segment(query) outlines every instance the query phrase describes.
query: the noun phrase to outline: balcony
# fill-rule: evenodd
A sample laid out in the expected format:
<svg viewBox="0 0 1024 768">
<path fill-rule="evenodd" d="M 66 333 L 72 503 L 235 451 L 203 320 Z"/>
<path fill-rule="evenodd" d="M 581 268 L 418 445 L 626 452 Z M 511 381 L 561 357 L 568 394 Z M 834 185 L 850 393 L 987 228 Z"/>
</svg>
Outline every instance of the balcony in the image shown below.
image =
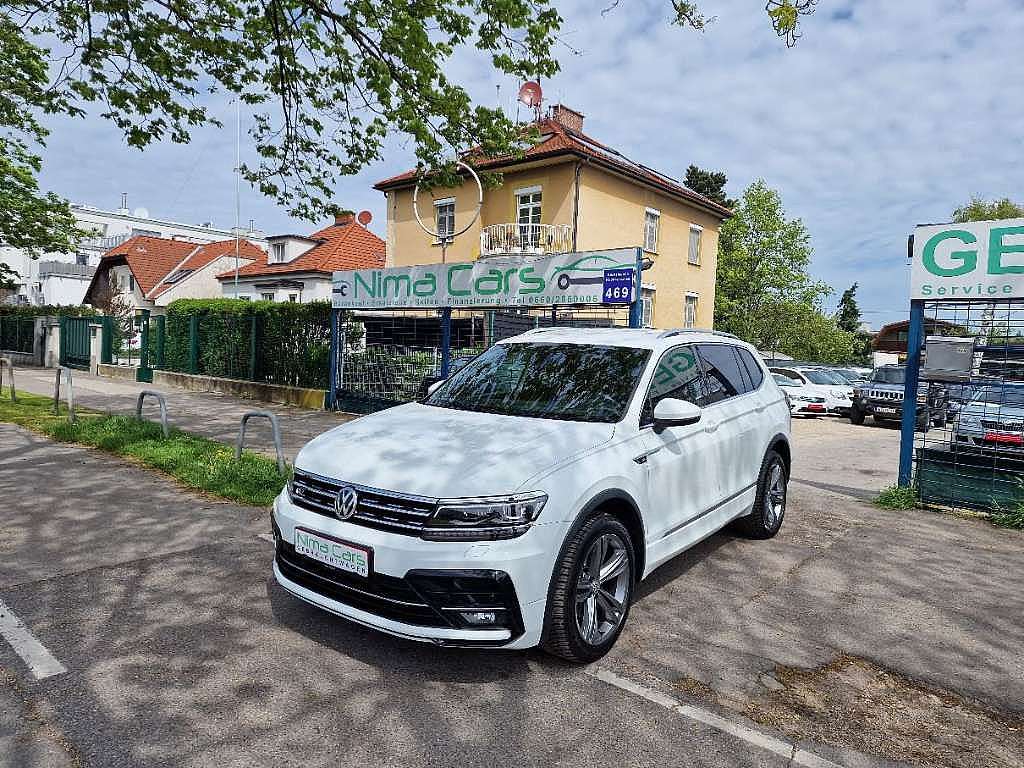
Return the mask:
<svg viewBox="0 0 1024 768">
<path fill-rule="evenodd" d="M 525 224 L 505 223 L 483 227 L 480 234 L 480 252 L 482 257 L 516 254 L 525 254 L 540 255 L 571 252 L 573 248 L 572 226 L 567 225 Z"/>
</svg>

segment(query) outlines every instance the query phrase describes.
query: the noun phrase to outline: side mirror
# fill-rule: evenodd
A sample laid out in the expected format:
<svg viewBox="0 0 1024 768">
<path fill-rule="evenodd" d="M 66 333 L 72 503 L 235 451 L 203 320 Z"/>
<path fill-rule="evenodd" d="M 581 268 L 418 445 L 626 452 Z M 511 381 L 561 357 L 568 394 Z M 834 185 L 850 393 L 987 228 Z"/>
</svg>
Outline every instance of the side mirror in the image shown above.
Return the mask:
<svg viewBox="0 0 1024 768">
<path fill-rule="evenodd" d="M 445 380 L 440 380 L 428 386 L 426 393 L 428 397 L 431 395 L 443 384 Z"/>
<path fill-rule="evenodd" d="M 671 398 L 664 398 L 658 402 L 653 412 L 654 431 L 659 432 L 667 427 L 688 425 L 696 423 L 702 418 L 702 408 L 688 401 Z"/>
</svg>

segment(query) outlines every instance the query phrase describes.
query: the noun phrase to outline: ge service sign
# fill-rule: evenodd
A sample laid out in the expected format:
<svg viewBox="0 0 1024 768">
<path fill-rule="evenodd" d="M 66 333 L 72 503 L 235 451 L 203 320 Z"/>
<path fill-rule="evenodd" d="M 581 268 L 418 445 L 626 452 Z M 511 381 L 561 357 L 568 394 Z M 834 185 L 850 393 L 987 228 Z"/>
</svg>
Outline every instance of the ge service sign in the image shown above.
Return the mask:
<svg viewBox="0 0 1024 768">
<path fill-rule="evenodd" d="M 1024 297 L 1024 219 L 919 226 L 915 229 L 911 285 L 911 299 L 1000 299 Z"/>
</svg>

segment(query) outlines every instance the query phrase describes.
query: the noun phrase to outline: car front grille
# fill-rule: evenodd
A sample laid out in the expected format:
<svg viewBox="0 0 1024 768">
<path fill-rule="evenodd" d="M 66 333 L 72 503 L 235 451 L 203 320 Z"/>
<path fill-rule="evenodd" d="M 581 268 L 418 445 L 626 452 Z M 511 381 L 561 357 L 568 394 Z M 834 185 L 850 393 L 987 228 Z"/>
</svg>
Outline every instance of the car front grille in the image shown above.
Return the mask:
<svg viewBox="0 0 1024 768">
<path fill-rule="evenodd" d="M 1024 430 L 1024 422 L 1020 421 L 1002 421 L 981 419 L 980 423 L 983 428 L 991 430 L 1020 432 Z"/>
<path fill-rule="evenodd" d="M 451 623 L 445 616 L 425 603 L 405 579 L 374 572 L 368 579 L 326 565 L 296 552 L 292 544 L 278 539 L 276 560 L 279 570 L 286 579 L 319 594 L 345 604 L 381 617 L 414 625 L 437 627 L 451 627 Z"/>
<path fill-rule="evenodd" d="M 872 399 L 894 401 L 900 402 L 904 400 L 904 396 L 902 392 L 889 390 L 869 390 L 868 397 Z"/>
<path fill-rule="evenodd" d="M 345 483 L 300 470 L 295 470 L 292 483 L 293 491 L 291 498 L 296 505 L 313 512 L 336 519 L 334 504 L 338 493 L 343 487 L 352 487 L 358 495 L 356 513 L 347 522 L 389 532 L 412 536 L 419 536 L 424 526 L 436 509 L 436 499 L 402 494 Z"/>
</svg>

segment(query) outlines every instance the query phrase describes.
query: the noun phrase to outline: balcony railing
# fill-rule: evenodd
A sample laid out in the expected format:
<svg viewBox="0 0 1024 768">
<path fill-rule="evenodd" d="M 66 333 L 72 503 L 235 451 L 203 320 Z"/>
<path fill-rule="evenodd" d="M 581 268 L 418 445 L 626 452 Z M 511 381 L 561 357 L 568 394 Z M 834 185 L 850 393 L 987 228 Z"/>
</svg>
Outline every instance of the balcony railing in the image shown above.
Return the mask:
<svg viewBox="0 0 1024 768">
<path fill-rule="evenodd" d="M 84 248 L 92 248 L 106 250 L 118 246 L 132 237 L 131 232 L 110 236 L 97 236 L 84 239 L 79 245 Z"/>
<path fill-rule="evenodd" d="M 510 254 L 542 254 L 565 253 L 573 250 L 572 226 L 566 225 L 556 225 L 505 223 L 483 227 L 480 234 L 480 248 L 481 256 L 490 256 Z"/>
</svg>

